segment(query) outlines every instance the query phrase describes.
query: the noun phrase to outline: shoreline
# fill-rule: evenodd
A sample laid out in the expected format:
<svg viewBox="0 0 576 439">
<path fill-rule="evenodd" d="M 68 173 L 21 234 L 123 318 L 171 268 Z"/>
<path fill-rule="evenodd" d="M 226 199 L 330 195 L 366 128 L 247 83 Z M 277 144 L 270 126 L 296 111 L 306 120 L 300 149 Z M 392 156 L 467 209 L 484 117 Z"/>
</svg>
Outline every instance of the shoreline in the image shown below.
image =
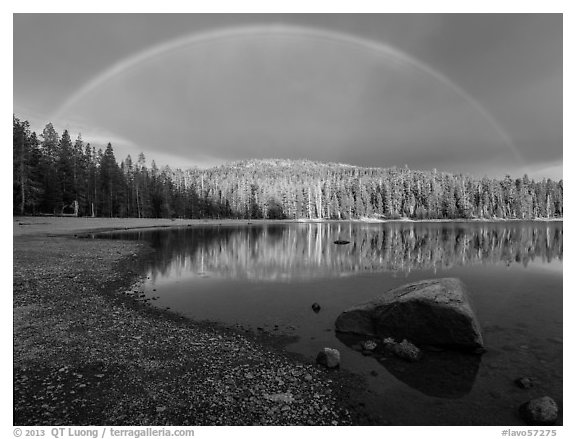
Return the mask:
<svg viewBox="0 0 576 439">
<path fill-rule="evenodd" d="M 155 308 L 124 293 L 129 288 L 135 289 L 144 274 L 141 264 L 153 250 L 145 243 L 108 240 L 91 241 L 73 238 L 74 229 L 54 237 L 49 231 L 13 237 L 14 271 L 13 294 L 14 352 L 14 424 L 19 425 L 341 425 L 358 424 L 363 415 L 350 413 L 345 393 L 359 383 L 347 384 L 351 378 L 346 371 L 328 371 L 280 349 L 282 341 L 262 335 L 249 334 L 212 322 L 194 321 L 167 310 Z"/>
<path fill-rule="evenodd" d="M 374 219 L 370 218 L 346 220 L 308 219 L 283 220 L 261 219 L 172 219 L 150 218 L 102 218 L 80 217 L 29 217 L 13 216 L 13 237 L 29 235 L 57 236 L 72 235 L 76 233 L 95 233 L 122 230 L 128 230 L 154 228 L 213 226 L 227 226 L 277 224 L 340 224 L 344 223 L 365 224 L 412 223 L 470 223 L 474 224 L 483 223 L 553 222 L 563 222 L 563 218 L 511 219 L 436 219 L 416 220 L 404 218 L 398 219 Z"/>
</svg>

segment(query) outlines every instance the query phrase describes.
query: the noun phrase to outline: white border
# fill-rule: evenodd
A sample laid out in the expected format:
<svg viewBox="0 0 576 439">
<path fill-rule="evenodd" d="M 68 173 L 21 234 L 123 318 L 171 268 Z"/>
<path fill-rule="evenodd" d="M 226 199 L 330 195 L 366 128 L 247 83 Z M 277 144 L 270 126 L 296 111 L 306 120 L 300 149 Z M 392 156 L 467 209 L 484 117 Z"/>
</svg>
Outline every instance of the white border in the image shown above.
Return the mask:
<svg viewBox="0 0 576 439">
<path fill-rule="evenodd" d="M 101 13 L 213 13 L 217 12 L 236 13 L 387 13 L 409 12 L 428 13 L 452 12 L 467 13 L 564 13 L 564 127 L 564 162 L 565 196 L 564 200 L 566 229 L 564 231 L 566 252 L 564 256 L 565 286 L 572 286 L 574 279 L 572 272 L 574 243 L 572 202 L 574 190 L 571 173 L 573 162 L 574 131 L 570 123 L 574 120 L 573 104 L 574 88 L 570 79 L 576 77 L 573 65 L 576 22 L 573 17 L 573 1 L 522 2 L 485 0 L 481 2 L 445 1 L 415 1 L 407 2 L 345 1 L 341 0 L 323 1 L 299 0 L 281 1 L 225 0 L 197 2 L 189 1 L 140 1 L 102 0 L 95 2 L 26 0 L 3 3 L 1 23 L 3 60 L 12 59 L 12 13 L 50 13 L 78 12 Z M 413 434 L 417 437 L 476 438 L 483 439 L 501 437 L 501 427 L 334 427 L 324 431 L 332 437 L 348 438 L 354 434 L 385 434 L 394 437 Z M 564 299 L 564 319 L 566 339 L 564 354 L 564 427 L 556 427 L 558 437 L 564 437 L 574 430 L 572 392 L 574 381 L 571 371 L 574 361 L 574 355 L 571 347 L 574 325 L 569 312 L 574 309 L 573 288 L 566 288 Z M 277 438 L 293 438 L 295 434 L 320 433 L 316 427 L 280 428 L 272 427 L 240 428 L 196 427 L 196 437 L 222 436 L 245 438 L 259 437 L 269 438 L 271 433 Z M 2 348 L 12 353 L 12 295 L 7 292 L 12 290 L 12 252 L 5 248 L 2 254 L 3 294 L 2 319 L 4 323 L 1 332 Z M 2 70 L 3 102 L 8 106 L 3 115 L 3 143 L 7 155 L 10 132 L 8 127 L 12 111 L 12 70 L 6 62 Z M 12 231 L 11 197 L 7 189 L 11 187 L 11 170 L 7 169 L 1 175 L 3 217 L 5 234 Z M 1 419 L 0 430 L 5 438 L 13 437 L 12 416 L 12 399 L 11 392 L 5 392 L 1 402 Z M 2 362 L 2 375 L 3 389 L 12 389 L 11 360 Z M 516 430 L 527 430 L 529 427 L 515 427 Z"/>
</svg>

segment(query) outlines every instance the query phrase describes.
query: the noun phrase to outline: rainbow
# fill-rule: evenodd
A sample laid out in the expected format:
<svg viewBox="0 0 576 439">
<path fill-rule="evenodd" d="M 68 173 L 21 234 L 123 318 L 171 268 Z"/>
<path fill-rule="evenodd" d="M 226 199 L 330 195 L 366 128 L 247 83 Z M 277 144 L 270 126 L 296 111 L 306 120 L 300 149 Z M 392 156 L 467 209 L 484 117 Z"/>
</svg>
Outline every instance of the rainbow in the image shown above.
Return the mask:
<svg viewBox="0 0 576 439">
<path fill-rule="evenodd" d="M 498 135 L 509 149 L 519 163 L 525 162 L 518 150 L 508 135 L 485 108 L 475 99 L 459 86 L 442 74 L 423 63 L 396 49 L 383 43 L 342 33 L 290 25 L 266 25 L 264 26 L 248 26 L 229 28 L 201 33 L 196 33 L 162 43 L 122 60 L 94 77 L 70 96 L 51 116 L 51 120 L 58 120 L 69 110 L 89 94 L 113 78 L 139 66 L 143 62 L 149 61 L 168 52 L 190 46 L 205 44 L 216 41 L 245 37 L 296 36 L 329 41 L 350 46 L 359 50 L 369 51 L 388 60 L 404 66 L 413 68 L 433 78 L 459 95 L 477 111 Z"/>
</svg>

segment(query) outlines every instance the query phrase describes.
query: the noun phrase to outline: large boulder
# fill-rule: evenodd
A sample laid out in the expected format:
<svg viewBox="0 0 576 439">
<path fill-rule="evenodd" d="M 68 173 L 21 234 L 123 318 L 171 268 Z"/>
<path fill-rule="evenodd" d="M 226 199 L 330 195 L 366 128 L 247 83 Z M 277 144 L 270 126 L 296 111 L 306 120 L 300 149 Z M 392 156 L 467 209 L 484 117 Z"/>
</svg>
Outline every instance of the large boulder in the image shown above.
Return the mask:
<svg viewBox="0 0 576 439">
<path fill-rule="evenodd" d="M 405 338 L 421 346 L 426 345 L 468 350 L 474 350 L 484 347 L 480 328 L 471 305 L 466 288 L 460 280 L 455 278 L 443 278 L 441 279 L 425 280 L 405 285 L 389 291 L 366 303 L 349 308 L 339 315 L 336 321 L 336 330 L 343 333 L 350 333 L 375 337 L 392 337 L 401 340 Z"/>
</svg>

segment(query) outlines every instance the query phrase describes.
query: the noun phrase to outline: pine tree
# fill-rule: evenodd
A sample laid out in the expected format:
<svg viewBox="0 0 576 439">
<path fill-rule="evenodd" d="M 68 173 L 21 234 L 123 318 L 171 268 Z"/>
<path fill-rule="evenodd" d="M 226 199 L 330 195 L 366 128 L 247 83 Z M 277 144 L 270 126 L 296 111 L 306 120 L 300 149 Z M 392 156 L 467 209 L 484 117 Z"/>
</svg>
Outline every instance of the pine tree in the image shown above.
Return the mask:
<svg viewBox="0 0 576 439">
<path fill-rule="evenodd" d="M 35 213 L 37 204 L 42 191 L 39 181 L 38 171 L 39 166 L 40 154 L 38 147 L 38 141 L 35 134 L 30 131 L 29 123 L 26 121 L 22 122 L 14 116 L 13 118 L 13 203 L 14 211 L 23 216 L 27 212 Z"/>
<path fill-rule="evenodd" d="M 118 215 L 118 200 L 119 196 L 118 191 L 120 187 L 120 182 L 119 178 L 120 172 L 116 161 L 111 143 L 108 143 L 106 149 L 103 154 L 100 162 L 99 173 L 99 178 L 100 192 L 102 196 L 102 215 L 112 217 Z"/>
<path fill-rule="evenodd" d="M 50 122 L 45 127 L 41 136 L 42 140 L 40 147 L 42 159 L 39 164 L 39 174 L 43 177 L 41 182 L 43 193 L 41 208 L 42 212 L 55 214 L 58 213 L 62 203 L 62 197 L 60 179 L 57 167 L 59 136 Z"/>
<path fill-rule="evenodd" d="M 74 150 L 68 131 L 66 129 L 63 133 L 58 145 L 56 166 L 60 184 L 61 202 L 61 209 L 62 213 L 66 208 L 71 208 L 76 200 L 75 175 Z"/>
</svg>

